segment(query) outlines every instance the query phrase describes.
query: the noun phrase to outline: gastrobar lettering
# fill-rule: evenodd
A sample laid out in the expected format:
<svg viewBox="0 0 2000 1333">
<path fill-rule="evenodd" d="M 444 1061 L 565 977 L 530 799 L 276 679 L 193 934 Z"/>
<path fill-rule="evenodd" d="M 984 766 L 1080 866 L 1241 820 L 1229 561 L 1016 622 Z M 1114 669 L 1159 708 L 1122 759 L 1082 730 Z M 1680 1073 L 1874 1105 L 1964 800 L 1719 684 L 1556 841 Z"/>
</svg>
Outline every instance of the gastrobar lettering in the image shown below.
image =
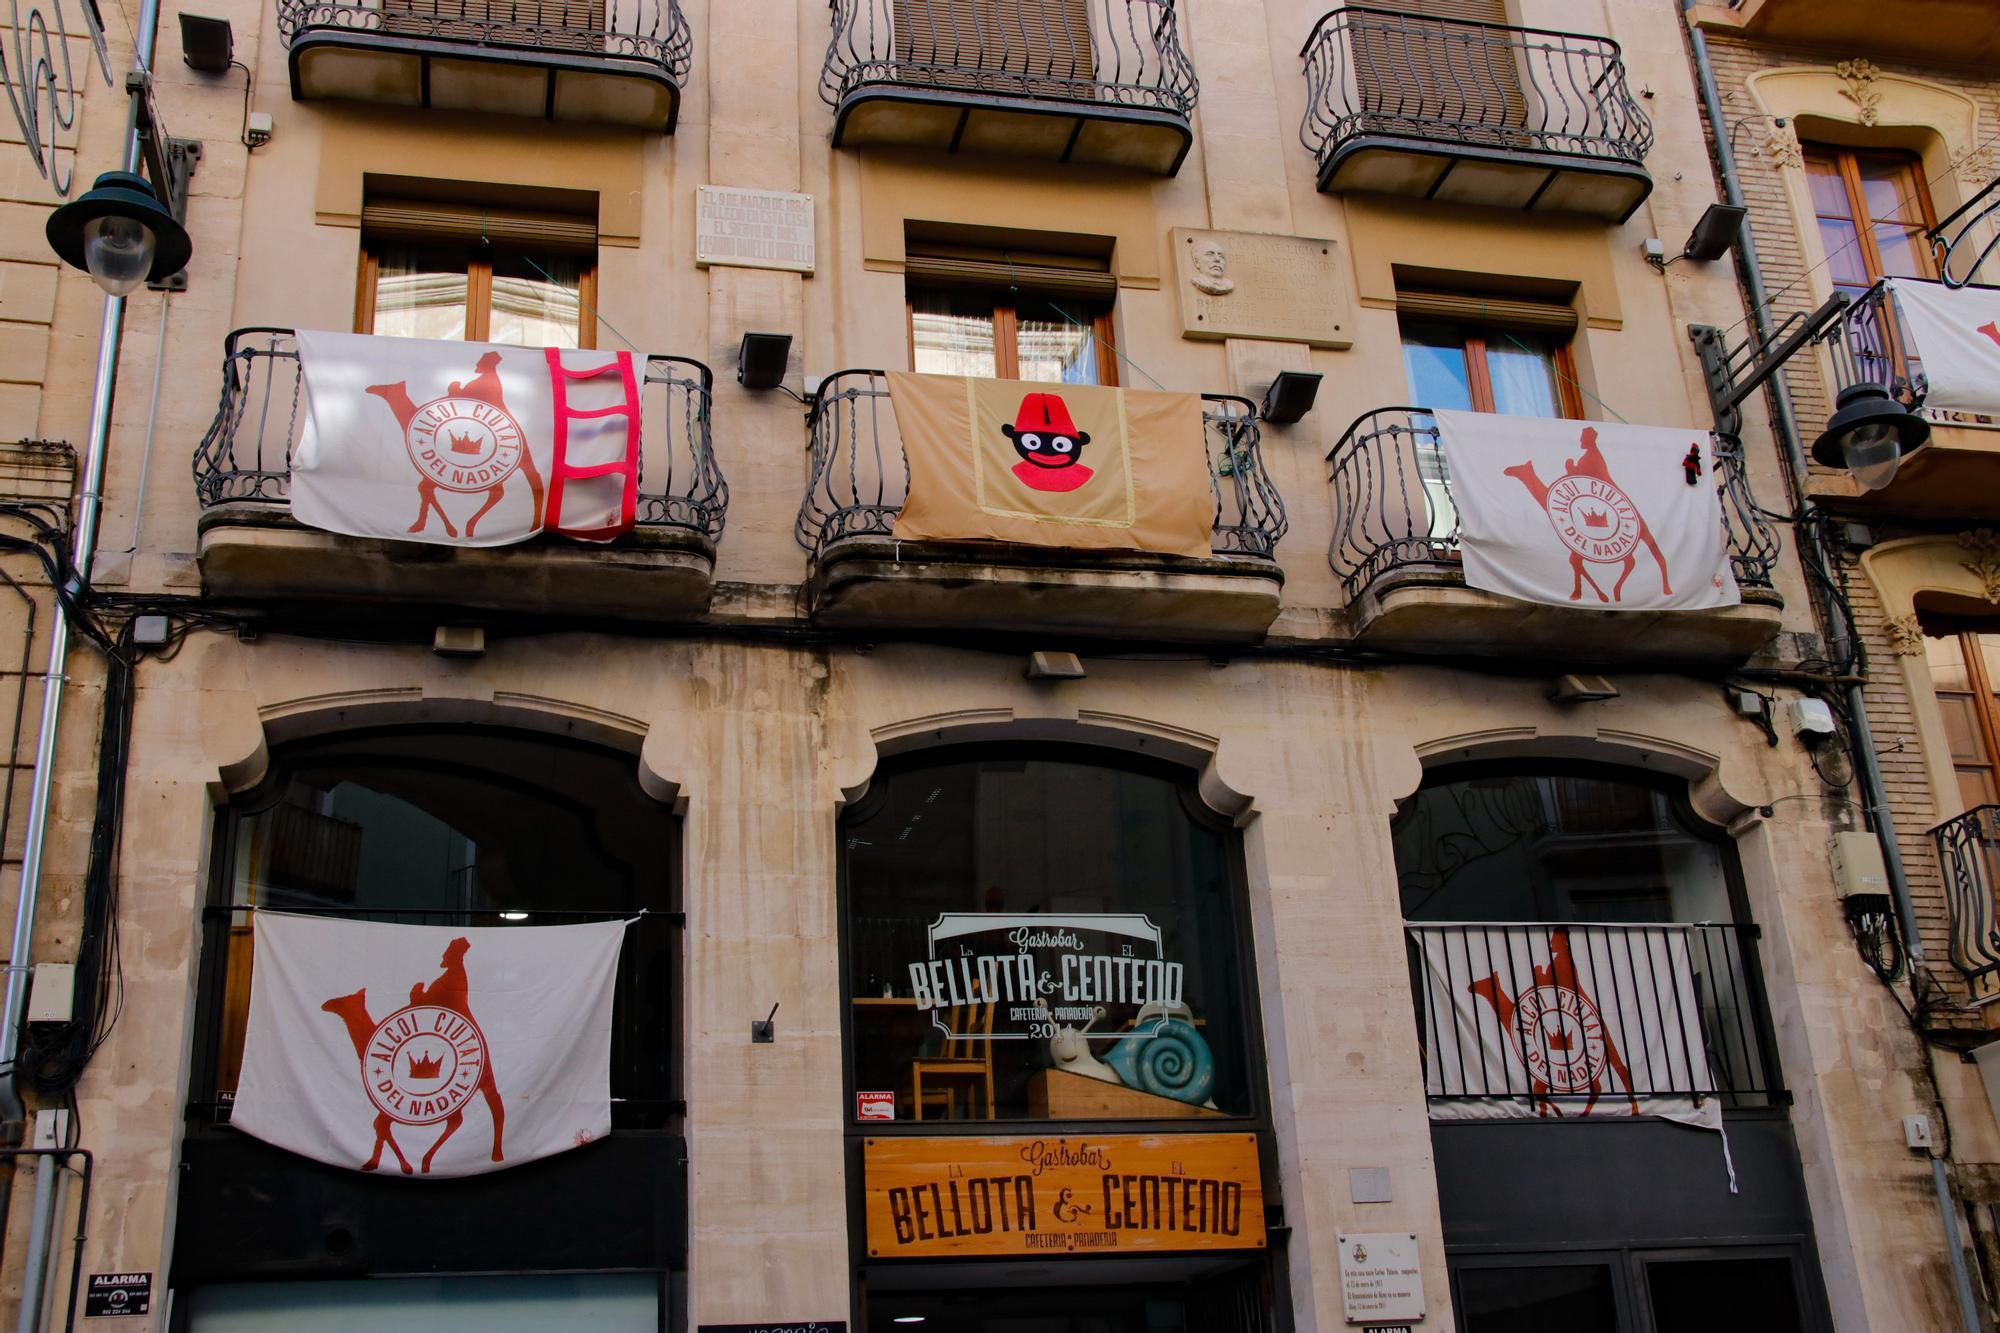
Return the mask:
<svg viewBox="0 0 2000 1333">
<path fill-rule="evenodd" d="M 954 1036 L 971 1041 L 1052 1038 L 1061 1024 L 1089 1024 L 1104 1018 L 1110 1007 L 1129 1012 L 1152 1006 L 1162 1013 L 1183 1008 L 1184 965 L 1165 959 L 1161 931 L 1144 914 L 1087 914 L 1054 918 L 994 913 L 945 913 L 929 928 L 930 958 L 908 964 L 910 993 L 917 1009 Z M 955 1031 L 955 1022 L 967 1005 L 997 1005 L 991 1029 Z"/>
<path fill-rule="evenodd" d="M 1170 1137 L 1117 1136 L 1101 1139 L 880 1139 L 866 1144 L 870 1252 L 875 1258 L 960 1254 L 1254 1248 L 1264 1245 L 1261 1188 L 1254 1135 L 1179 1135 Z"/>
</svg>

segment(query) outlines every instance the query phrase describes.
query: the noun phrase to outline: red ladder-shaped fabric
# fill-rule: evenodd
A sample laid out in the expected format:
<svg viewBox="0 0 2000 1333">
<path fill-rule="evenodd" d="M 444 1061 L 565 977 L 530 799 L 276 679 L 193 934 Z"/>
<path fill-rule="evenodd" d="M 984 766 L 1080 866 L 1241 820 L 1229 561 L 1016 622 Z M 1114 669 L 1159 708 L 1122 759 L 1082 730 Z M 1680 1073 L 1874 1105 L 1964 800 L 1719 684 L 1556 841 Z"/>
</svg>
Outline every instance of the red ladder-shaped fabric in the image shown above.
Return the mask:
<svg viewBox="0 0 2000 1333">
<path fill-rule="evenodd" d="M 553 459 L 545 516 L 546 529 L 585 540 L 608 540 L 629 530 L 635 521 L 640 451 L 641 401 L 632 352 L 616 352 L 612 361 L 585 369 L 570 369 L 562 364 L 560 349 L 546 348 L 553 396 L 554 440 Z M 585 529 L 562 524 L 565 481 L 594 478 L 613 474 L 623 476 L 617 523 Z M 623 415 L 627 421 L 627 447 L 623 459 L 603 464 L 572 466 L 568 461 L 570 423 L 575 420 L 602 418 Z M 623 402 L 599 409 L 574 409 L 569 404 L 569 382 L 590 379 L 616 372 L 622 382 Z"/>
</svg>

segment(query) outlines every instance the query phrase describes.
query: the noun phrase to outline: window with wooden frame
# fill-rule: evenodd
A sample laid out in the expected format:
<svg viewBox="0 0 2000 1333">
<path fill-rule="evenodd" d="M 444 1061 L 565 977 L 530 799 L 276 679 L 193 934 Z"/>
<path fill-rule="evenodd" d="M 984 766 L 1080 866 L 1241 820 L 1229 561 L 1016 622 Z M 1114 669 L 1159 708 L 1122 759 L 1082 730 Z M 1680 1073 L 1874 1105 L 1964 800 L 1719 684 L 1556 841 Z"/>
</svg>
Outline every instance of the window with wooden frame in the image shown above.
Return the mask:
<svg viewBox="0 0 2000 1333">
<path fill-rule="evenodd" d="M 912 369 L 920 373 L 1116 386 L 1118 379 L 1112 316 L 1117 283 L 1105 260 L 1082 256 L 1030 255 L 964 247 L 912 247 L 906 259 L 906 293 Z"/>
<path fill-rule="evenodd" d="M 355 319 L 356 331 L 391 336 L 578 348 L 595 346 L 596 252 L 595 216 L 416 200 L 370 199 L 362 209 L 363 249 Z"/>
<path fill-rule="evenodd" d="M 2000 692 L 2000 633 L 1965 628 L 1963 623 L 1924 621 L 1926 658 L 1960 792 L 1966 808 L 2000 803 Z"/>
<path fill-rule="evenodd" d="M 1860 150 L 1814 143 L 1805 147 L 1806 168 L 1817 228 L 1835 289 L 1857 296 L 1883 277 L 1935 278 L 1936 274 L 1924 233 L 1935 223 L 1920 159 L 1908 152 Z"/>
<path fill-rule="evenodd" d="M 1495 297 L 1400 290 L 1397 297 L 1405 365 L 1415 406 L 1577 419 L 1583 416 L 1580 390 L 1570 343 L 1576 324 L 1575 309 L 1566 305 Z"/>
</svg>

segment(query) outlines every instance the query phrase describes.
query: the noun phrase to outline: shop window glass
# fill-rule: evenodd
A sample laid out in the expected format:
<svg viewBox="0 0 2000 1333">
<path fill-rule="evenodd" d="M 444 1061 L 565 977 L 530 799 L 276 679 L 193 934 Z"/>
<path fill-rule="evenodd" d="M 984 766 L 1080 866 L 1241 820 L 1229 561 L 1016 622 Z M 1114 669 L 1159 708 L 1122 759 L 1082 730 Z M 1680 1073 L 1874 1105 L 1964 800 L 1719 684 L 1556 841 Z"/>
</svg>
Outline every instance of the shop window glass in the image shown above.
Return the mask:
<svg viewBox="0 0 2000 1333">
<path fill-rule="evenodd" d="M 1791 1260 L 1775 1256 L 1743 1259 L 1723 1258 L 1648 1262 L 1645 1267 L 1655 1333 L 1798 1333 L 1802 1326 Z"/>
<path fill-rule="evenodd" d="M 1464 1333 L 1615 1333 L 1619 1329 L 1611 1268 L 1604 1264 L 1464 1268 L 1456 1274 L 1458 1322 Z"/>
<path fill-rule="evenodd" d="M 1201 810 L 1188 782 L 1166 772 L 1090 762 L 1075 752 L 986 752 L 889 768 L 842 824 L 847 910 L 851 1057 L 858 1100 L 872 1100 L 875 1116 L 903 1121 L 1057 1119 L 1201 1119 L 1252 1113 L 1252 1039 L 1227 830 Z"/>
<path fill-rule="evenodd" d="M 660 1326 L 659 1280 L 651 1274 L 504 1276 L 233 1284 L 195 1289 L 190 1299 L 189 1333 L 372 1333 L 537 1333 L 556 1328 L 587 1328 L 603 1333 L 655 1333 Z"/>
<path fill-rule="evenodd" d="M 429 729 L 364 732 L 280 750 L 271 779 L 224 814 L 222 882 L 205 916 L 214 974 L 207 1104 L 220 1116 L 234 1096 L 248 1014 L 254 911 L 264 909 L 411 924 L 519 927 L 637 916 L 625 938 L 614 1002 L 612 1072 L 615 1125 L 644 1129 L 665 1123 L 671 1097 L 672 962 L 679 943 L 671 920 L 678 836 L 674 819 L 640 789 L 632 756 L 514 732 Z"/>
</svg>

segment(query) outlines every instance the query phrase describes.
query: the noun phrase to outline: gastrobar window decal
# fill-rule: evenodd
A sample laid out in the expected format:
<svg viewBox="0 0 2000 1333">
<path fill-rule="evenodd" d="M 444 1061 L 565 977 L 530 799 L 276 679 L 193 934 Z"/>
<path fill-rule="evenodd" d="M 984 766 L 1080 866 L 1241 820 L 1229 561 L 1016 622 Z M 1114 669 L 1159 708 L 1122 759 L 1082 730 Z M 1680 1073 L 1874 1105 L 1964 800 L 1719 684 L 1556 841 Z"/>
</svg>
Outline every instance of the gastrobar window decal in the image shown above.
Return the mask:
<svg viewBox="0 0 2000 1333">
<path fill-rule="evenodd" d="M 1159 1036 L 1170 1013 L 1184 1010 L 1184 966 L 1165 957 L 1161 930 L 1144 914 L 1086 914 L 1059 916 L 982 913 L 945 913 L 929 928 L 929 958 L 909 963 L 908 974 L 915 1003 L 947 1037 L 964 1040 L 1052 1039 L 1065 1024 L 1089 1025 L 1105 1017 L 1108 1004 L 1158 1011 L 1133 1029 L 1134 1035 Z M 990 1030 L 965 1022 L 978 1005 L 996 1006 Z"/>
</svg>

